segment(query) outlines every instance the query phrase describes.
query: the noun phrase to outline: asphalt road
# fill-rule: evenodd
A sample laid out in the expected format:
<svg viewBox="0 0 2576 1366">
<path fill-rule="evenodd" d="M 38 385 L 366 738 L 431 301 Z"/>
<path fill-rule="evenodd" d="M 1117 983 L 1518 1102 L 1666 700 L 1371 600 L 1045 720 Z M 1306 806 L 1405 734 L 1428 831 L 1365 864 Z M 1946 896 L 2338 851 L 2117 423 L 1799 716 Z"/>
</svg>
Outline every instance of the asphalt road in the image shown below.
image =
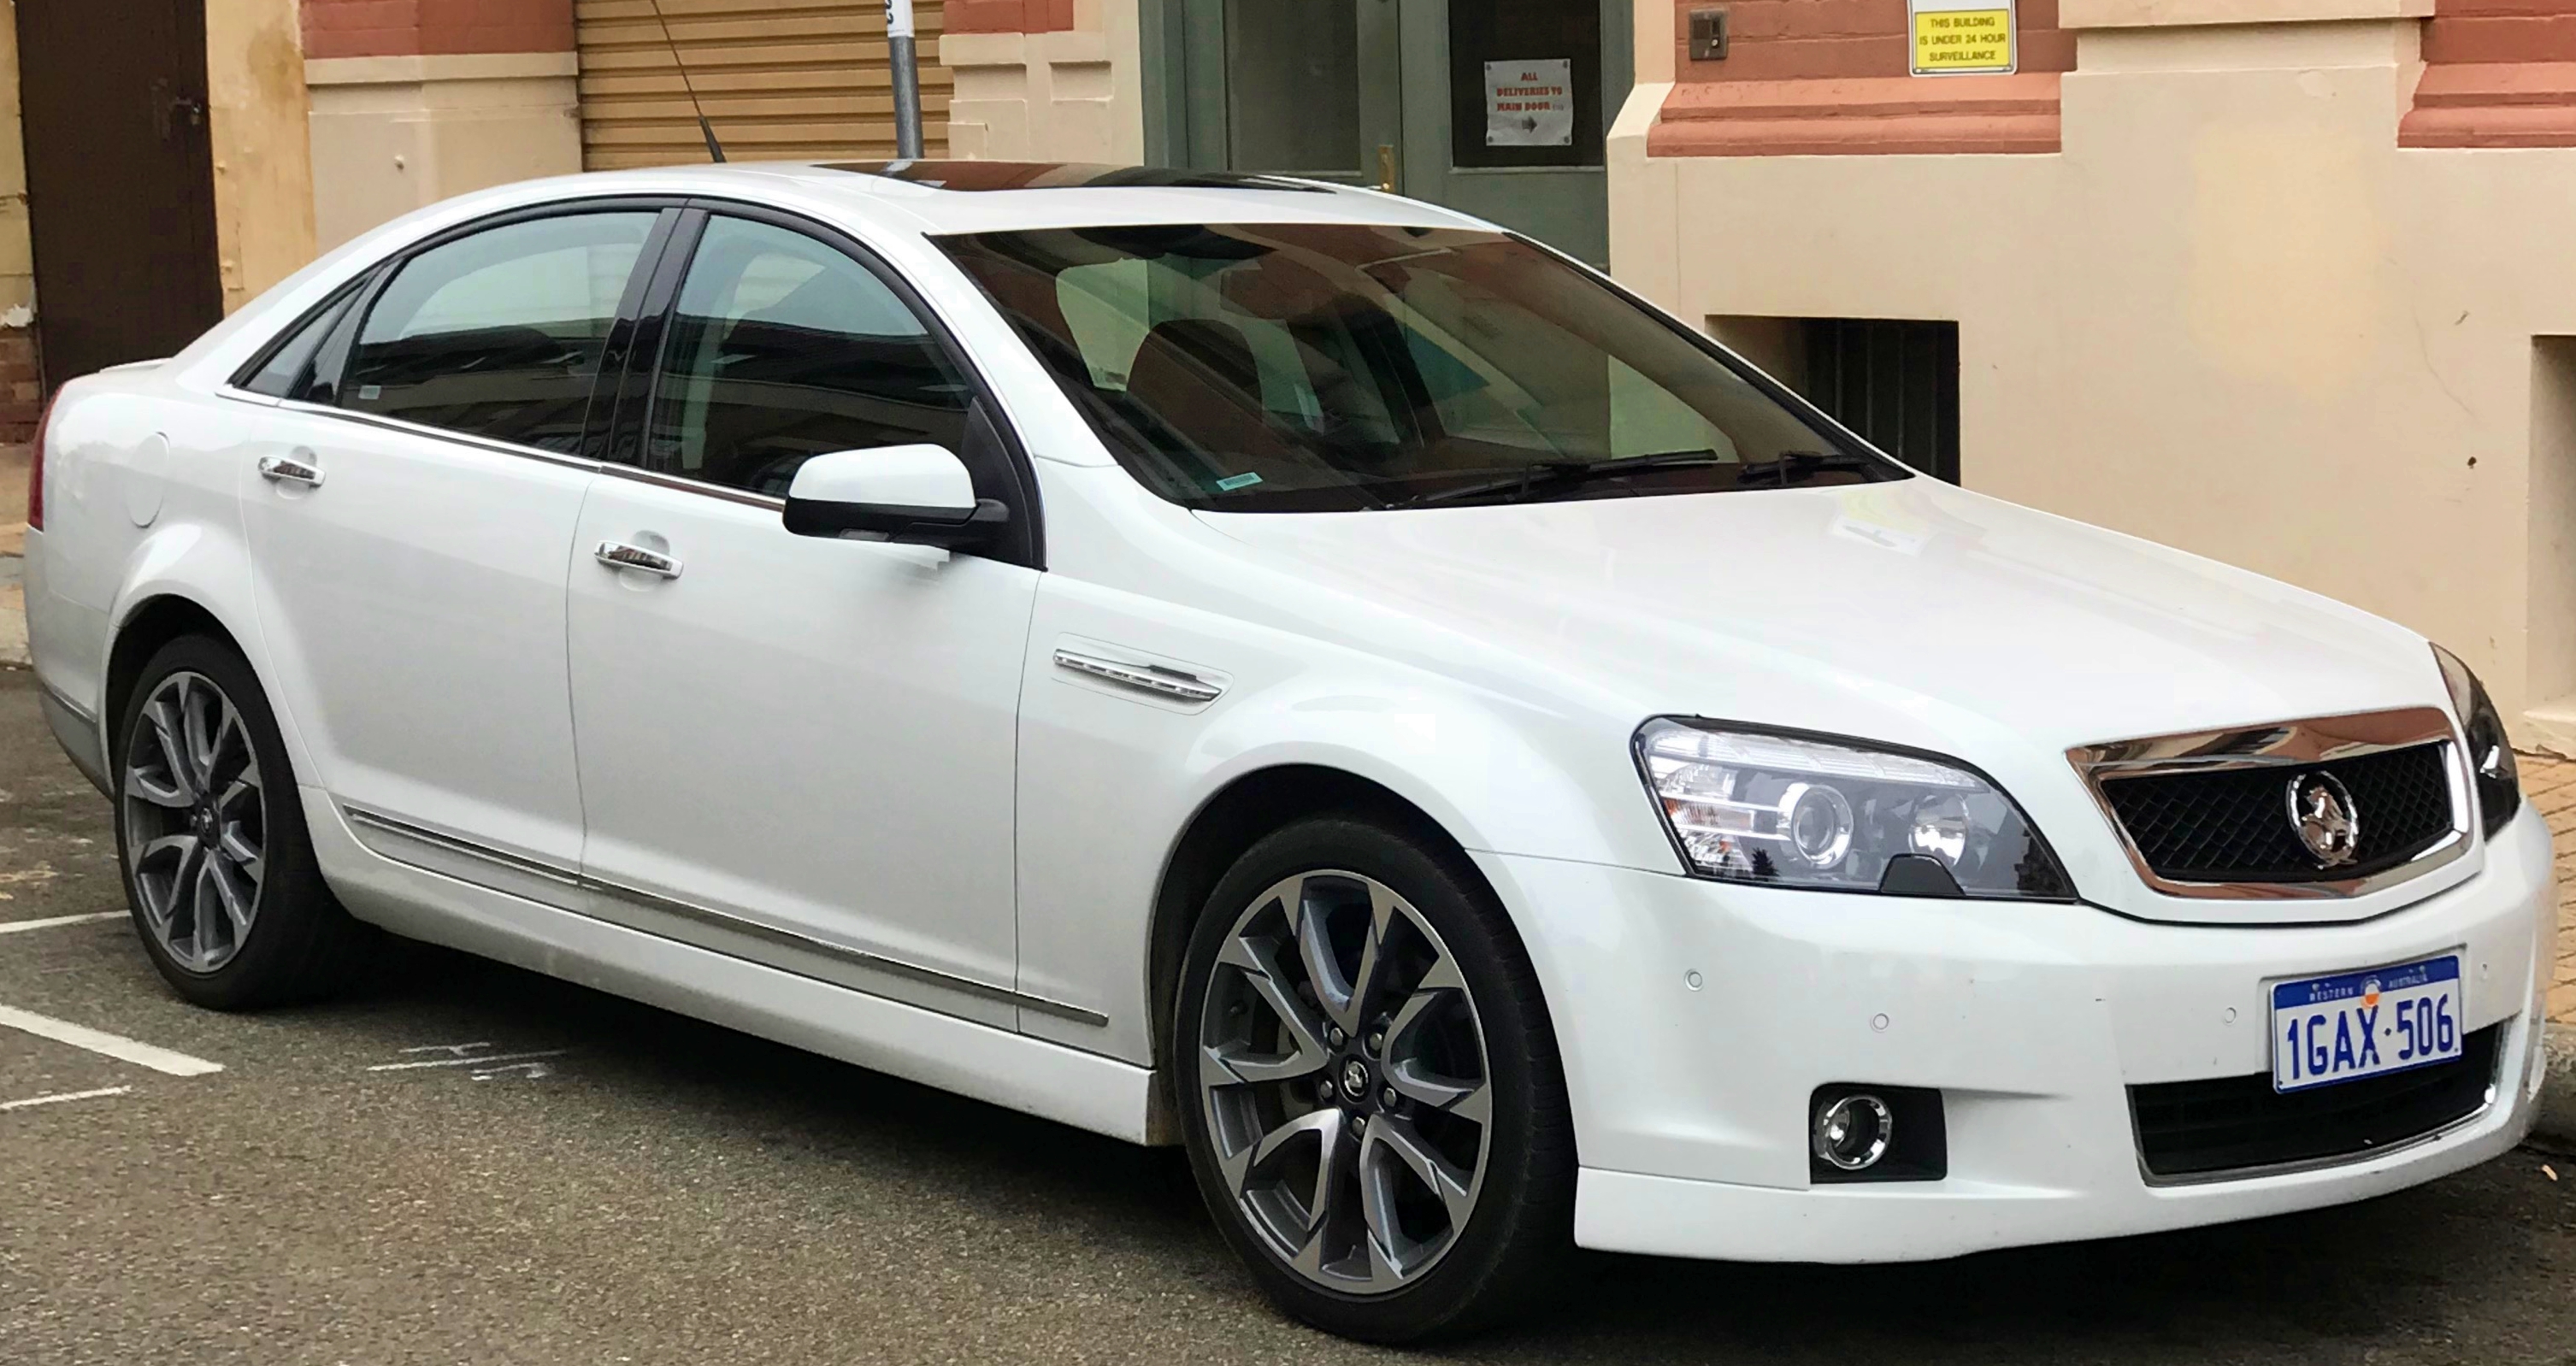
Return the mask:
<svg viewBox="0 0 2576 1366">
<path fill-rule="evenodd" d="M 176 1076 L 0 1026 L 0 1363 L 604 1363 L 1349 1361 L 1398 1358 L 1289 1325 L 1250 1292 L 1168 1159 L 545 979 L 427 948 L 405 947 L 346 1000 L 252 1017 L 201 1013 L 168 996 L 120 919 L 10 932 L 17 922 L 122 910 L 104 803 L 60 758 L 42 727 L 27 673 L 0 669 L 0 1003 L 222 1065 L 221 1072 Z M 1744 1267 L 1589 1257 L 1533 1322 L 1443 1352 L 1457 1361 L 1853 1363 L 2576 1363 L 2576 1163 L 2525 1151 L 2477 1171 L 2364 1206 L 2216 1230 L 1872 1269 Z"/>
</svg>

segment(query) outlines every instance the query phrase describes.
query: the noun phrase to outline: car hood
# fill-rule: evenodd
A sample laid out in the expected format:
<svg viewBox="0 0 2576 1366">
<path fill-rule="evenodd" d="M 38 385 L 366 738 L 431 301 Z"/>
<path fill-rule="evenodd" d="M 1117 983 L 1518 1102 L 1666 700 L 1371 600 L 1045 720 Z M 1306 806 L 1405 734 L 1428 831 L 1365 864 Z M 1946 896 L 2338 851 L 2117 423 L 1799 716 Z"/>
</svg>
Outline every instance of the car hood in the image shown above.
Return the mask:
<svg viewBox="0 0 2576 1366">
<path fill-rule="evenodd" d="M 1347 614 L 1370 648 L 1530 697 L 1534 691 L 1598 710 L 1623 727 L 1655 714 L 1686 714 L 1848 735 L 1954 755 L 1990 772 L 2029 807 L 2082 804 L 2082 821 L 2108 836 L 2064 753 L 2079 744 L 2394 707 L 2443 704 L 2439 671 L 2423 640 L 2398 626 L 2300 589 L 2164 547 L 1918 478 L 1885 484 L 1349 514 L 1201 515 L 1203 521 L 1299 579 L 1340 588 L 1376 610 Z"/>
</svg>

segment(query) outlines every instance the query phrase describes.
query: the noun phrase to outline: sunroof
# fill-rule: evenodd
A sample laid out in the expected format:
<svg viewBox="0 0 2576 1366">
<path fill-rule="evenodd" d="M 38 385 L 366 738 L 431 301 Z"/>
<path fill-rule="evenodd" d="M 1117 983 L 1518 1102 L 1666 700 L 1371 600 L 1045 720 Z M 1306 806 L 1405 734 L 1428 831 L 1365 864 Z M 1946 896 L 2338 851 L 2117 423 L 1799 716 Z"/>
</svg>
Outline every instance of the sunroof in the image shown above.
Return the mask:
<svg viewBox="0 0 2576 1366">
<path fill-rule="evenodd" d="M 1068 163 L 937 160 L 860 163 L 826 163 L 820 169 L 891 178 L 934 187 L 966 192 L 1074 188 L 1192 188 L 1247 189 L 1303 193 L 1330 193 L 1330 188 L 1254 173 Z"/>
</svg>

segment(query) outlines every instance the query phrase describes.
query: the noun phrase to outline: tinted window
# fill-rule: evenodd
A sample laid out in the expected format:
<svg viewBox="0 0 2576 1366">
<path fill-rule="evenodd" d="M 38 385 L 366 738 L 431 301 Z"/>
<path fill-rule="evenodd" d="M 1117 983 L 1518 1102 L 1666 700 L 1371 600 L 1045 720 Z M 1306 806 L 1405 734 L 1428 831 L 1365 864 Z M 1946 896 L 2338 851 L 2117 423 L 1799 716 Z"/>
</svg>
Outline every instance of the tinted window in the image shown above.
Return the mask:
<svg viewBox="0 0 2576 1366">
<path fill-rule="evenodd" d="M 376 300 L 358 337 L 339 393 L 341 406 L 527 445 L 569 451 L 578 447 L 594 381 L 622 293 L 657 217 L 650 211 L 581 214 L 496 227 L 432 249 L 408 261 Z"/>
<path fill-rule="evenodd" d="M 314 360 L 331 331 L 354 302 L 358 291 L 351 288 L 316 310 L 279 343 L 265 362 L 240 381 L 242 387 L 252 392 L 280 398 L 296 394 L 312 370 Z"/>
<path fill-rule="evenodd" d="M 686 477 L 782 497 L 803 460 L 827 452 L 923 443 L 964 451 L 972 387 L 922 320 L 873 271 L 817 239 L 769 224 L 718 216 L 710 220 L 689 268 L 664 346 L 645 450 L 647 467 Z"/>
<path fill-rule="evenodd" d="M 1174 502 L 1233 511 L 1358 510 L 1436 501 L 1480 502 L 1679 493 L 1900 478 L 1904 471 L 1800 417 L 1703 344 L 1579 270 L 1525 241 L 1485 232 L 1326 224 L 1267 226 L 1144 226 L 1000 233 L 943 239 L 942 244 L 1001 308 L 1131 472 Z"/>
</svg>

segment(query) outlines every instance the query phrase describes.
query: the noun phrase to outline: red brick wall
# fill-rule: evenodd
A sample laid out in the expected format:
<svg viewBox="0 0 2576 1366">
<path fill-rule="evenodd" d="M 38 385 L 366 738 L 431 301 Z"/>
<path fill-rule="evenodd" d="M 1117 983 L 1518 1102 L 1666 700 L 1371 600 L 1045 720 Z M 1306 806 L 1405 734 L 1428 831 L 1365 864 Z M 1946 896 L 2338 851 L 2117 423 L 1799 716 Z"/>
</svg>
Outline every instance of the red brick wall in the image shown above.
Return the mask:
<svg viewBox="0 0 2576 1366">
<path fill-rule="evenodd" d="M 1074 26 L 1074 0 L 945 0 L 943 30 L 947 33 L 1003 32 L 1037 33 L 1071 30 Z"/>
<path fill-rule="evenodd" d="M 2427 147 L 2503 147 L 2576 146 L 2576 0 L 2437 0 L 2434 17 L 2424 25 L 2422 53 L 2427 65 L 2399 134 L 2400 145 Z"/>
<path fill-rule="evenodd" d="M 568 52 L 575 49 L 572 0 L 303 0 L 302 23 L 305 54 L 308 58 L 519 52 Z"/>
<path fill-rule="evenodd" d="M 1730 47 L 1724 59 L 1695 62 L 1689 55 L 1688 13 L 1712 0 L 1673 0 L 1676 85 L 1647 141 L 1650 155 L 1668 156 L 1951 154 L 1975 152 L 2045 153 L 2060 148 L 2058 75 L 2075 68 L 2075 35 L 2058 27 L 2058 0 L 2021 0 L 2017 7 L 2017 74 L 1913 78 L 1907 0 L 1717 0 L 1730 12 Z"/>
<path fill-rule="evenodd" d="M 2427 63 L 2576 62 L 2576 0 L 2437 0 L 2435 16 L 2425 25 L 2422 55 Z"/>
<path fill-rule="evenodd" d="M 26 328 L 0 329 L 0 444 L 23 444 L 32 440 L 42 407 L 42 389 L 35 332 Z"/>
<path fill-rule="evenodd" d="M 1911 71 L 1907 0 L 1720 0 L 1730 14 L 1730 53 L 1721 61 L 1692 61 L 1688 51 L 1688 12 L 1709 6 L 1712 0 L 1675 0 L 1676 77 L 1679 82 L 1905 76 Z M 2058 0 L 2019 0 L 2017 69 L 2022 73 L 2072 71 L 2075 64 L 2074 35 L 2058 28 Z"/>
</svg>

